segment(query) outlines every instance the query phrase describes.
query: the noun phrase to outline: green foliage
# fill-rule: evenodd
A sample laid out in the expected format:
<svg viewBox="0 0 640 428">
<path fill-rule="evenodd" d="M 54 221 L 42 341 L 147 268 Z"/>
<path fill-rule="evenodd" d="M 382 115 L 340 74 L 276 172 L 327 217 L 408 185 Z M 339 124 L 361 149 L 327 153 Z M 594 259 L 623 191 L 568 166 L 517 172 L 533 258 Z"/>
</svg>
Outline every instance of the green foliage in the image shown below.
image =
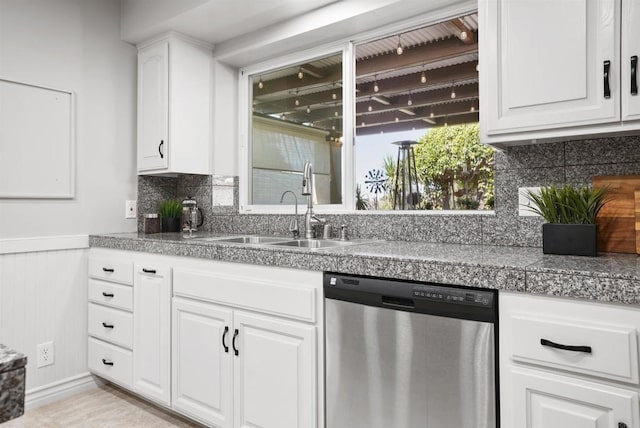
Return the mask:
<svg viewBox="0 0 640 428">
<path fill-rule="evenodd" d="M 535 193 L 528 191 L 527 196 L 535 205 L 535 207 L 528 207 L 529 210 L 540 215 L 549 223 L 574 224 L 595 224 L 596 216 L 602 208 L 610 199 L 607 189 L 592 189 L 585 186 L 576 188 L 568 184 L 563 187 L 550 186 L 541 188 L 540 194 Z"/>
<path fill-rule="evenodd" d="M 425 198 L 434 204 L 435 208 L 452 209 L 458 208 L 457 202 L 460 202 L 460 208 L 469 208 L 473 206 L 485 208 L 493 194 L 493 175 L 494 153 L 493 149 L 480 143 L 478 124 L 466 124 L 431 129 L 419 142 L 415 149 L 417 171 L 419 179 L 425 186 Z M 471 199 L 476 202 L 470 204 Z"/>
<path fill-rule="evenodd" d="M 367 210 L 369 209 L 369 205 L 367 201 L 362 197 L 361 188 L 359 184 L 358 186 L 357 184 L 355 193 L 356 201 L 356 210 Z"/>
<path fill-rule="evenodd" d="M 469 210 L 474 210 L 478 209 L 479 205 L 479 201 L 469 198 L 459 198 L 457 201 L 459 207 Z"/>
<path fill-rule="evenodd" d="M 182 213 L 182 204 L 180 200 L 174 199 L 170 199 L 161 202 L 159 211 L 161 217 L 166 218 L 177 218 L 181 217 Z"/>
</svg>

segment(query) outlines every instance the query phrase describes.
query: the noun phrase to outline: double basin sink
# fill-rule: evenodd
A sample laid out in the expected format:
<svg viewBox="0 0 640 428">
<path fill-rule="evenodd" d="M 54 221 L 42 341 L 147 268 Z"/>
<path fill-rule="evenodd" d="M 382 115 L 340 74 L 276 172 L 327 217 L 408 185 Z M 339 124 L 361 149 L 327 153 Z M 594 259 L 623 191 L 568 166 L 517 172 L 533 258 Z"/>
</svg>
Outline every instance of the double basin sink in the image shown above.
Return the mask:
<svg viewBox="0 0 640 428">
<path fill-rule="evenodd" d="M 244 244 L 263 245 L 282 247 L 313 249 L 331 248 L 342 247 L 365 243 L 361 241 L 338 240 L 324 239 L 296 239 L 284 237 L 247 235 L 242 236 L 226 237 L 215 237 L 199 238 L 200 240 L 230 243 Z"/>
</svg>

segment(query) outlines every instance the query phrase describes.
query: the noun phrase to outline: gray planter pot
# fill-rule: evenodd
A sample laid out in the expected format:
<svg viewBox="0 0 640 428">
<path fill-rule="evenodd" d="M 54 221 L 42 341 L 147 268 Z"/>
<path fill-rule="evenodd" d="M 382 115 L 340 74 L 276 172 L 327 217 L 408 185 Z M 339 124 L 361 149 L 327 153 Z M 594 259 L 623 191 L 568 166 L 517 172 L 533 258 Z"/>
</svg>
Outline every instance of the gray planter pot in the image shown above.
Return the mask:
<svg viewBox="0 0 640 428">
<path fill-rule="evenodd" d="M 549 254 L 587 256 L 597 256 L 597 225 L 593 224 L 557 224 L 545 223 L 543 226 L 543 254 Z"/>
</svg>

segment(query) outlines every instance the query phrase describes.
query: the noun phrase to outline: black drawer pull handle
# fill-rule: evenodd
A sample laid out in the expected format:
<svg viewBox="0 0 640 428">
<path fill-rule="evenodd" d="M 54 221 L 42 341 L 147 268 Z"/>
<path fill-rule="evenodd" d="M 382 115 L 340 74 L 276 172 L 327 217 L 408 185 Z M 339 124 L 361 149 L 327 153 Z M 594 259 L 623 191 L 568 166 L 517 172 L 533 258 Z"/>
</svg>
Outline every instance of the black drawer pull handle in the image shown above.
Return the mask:
<svg viewBox="0 0 640 428">
<path fill-rule="evenodd" d="M 114 327 L 114 325 L 112 324 L 108 324 L 104 322 L 102 324 L 104 328 L 108 328 L 113 329 Z"/>
<path fill-rule="evenodd" d="M 222 345 L 225 351 L 225 353 L 227 353 L 229 352 L 229 348 L 226 344 L 226 337 L 229 331 L 229 327 L 225 325 L 225 329 L 222 338 Z"/>
<path fill-rule="evenodd" d="M 235 329 L 234 334 L 232 341 L 232 345 L 234 352 L 235 356 L 239 356 L 239 352 L 237 348 L 236 347 L 236 339 L 239 333 L 238 329 Z"/>
<path fill-rule="evenodd" d="M 105 359 L 102 359 L 102 363 L 105 365 L 112 366 L 114 365 L 114 363 Z"/>
<path fill-rule="evenodd" d="M 141 270 L 145 273 L 156 274 L 156 270 L 154 269 L 148 269 L 144 268 Z"/>
<path fill-rule="evenodd" d="M 113 268 L 109 268 L 103 267 L 102 269 L 104 272 L 113 273 L 114 271 L 114 269 Z"/>
<path fill-rule="evenodd" d="M 558 349 L 576 352 L 592 353 L 592 348 L 589 346 L 580 346 L 564 345 L 555 343 L 546 339 L 541 339 L 540 342 L 541 345 L 550 347 Z"/>
<path fill-rule="evenodd" d="M 114 294 L 110 293 L 102 292 L 102 294 L 104 297 L 108 297 L 113 298 L 114 296 Z"/>
<path fill-rule="evenodd" d="M 618 428 L 628 428 L 627 424 L 623 422 L 619 422 L 621 423 L 618 423 Z"/>
<path fill-rule="evenodd" d="M 604 63 L 604 98 L 608 99 L 609 97 L 610 99 L 611 95 L 609 80 L 610 66 L 611 62 L 609 60 L 605 60 Z"/>
<path fill-rule="evenodd" d="M 158 147 L 159 154 L 161 159 L 164 158 L 164 153 L 163 155 L 162 148 L 164 143 L 164 139 L 163 141 L 162 139 Z"/>
<path fill-rule="evenodd" d="M 637 77 L 637 67 L 638 57 L 634 55 L 634 56 L 631 57 L 631 88 L 630 93 L 634 96 L 638 94 Z"/>
</svg>

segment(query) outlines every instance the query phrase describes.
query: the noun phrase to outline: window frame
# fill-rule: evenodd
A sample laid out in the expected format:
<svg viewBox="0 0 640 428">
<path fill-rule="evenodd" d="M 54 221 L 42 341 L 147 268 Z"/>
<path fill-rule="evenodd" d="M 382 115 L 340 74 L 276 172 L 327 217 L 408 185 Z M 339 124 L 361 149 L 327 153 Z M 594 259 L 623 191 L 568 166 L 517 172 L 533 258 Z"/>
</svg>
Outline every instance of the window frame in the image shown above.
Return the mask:
<svg viewBox="0 0 640 428">
<path fill-rule="evenodd" d="M 354 119 L 349 112 L 354 110 L 352 104 L 355 100 L 352 75 L 354 75 L 353 64 L 353 50 L 352 43 L 348 41 L 325 45 L 315 48 L 275 58 L 250 66 L 241 69 L 239 75 L 239 95 L 240 153 L 239 205 L 240 213 L 290 213 L 290 204 L 279 204 L 275 205 L 259 204 L 249 204 L 250 196 L 250 177 L 252 165 L 252 154 L 250 136 L 252 132 L 252 116 L 251 112 L 252 94 L 251 76 L 262 74 L 326 56 L 342 54 L 342 81 L 343 101 L 342 105 L 343 125 L 342 133 L 343 137 L 341 171 L 342 181 L 341 185 L 342 197 L 342 204 L 319 204 L 314 206 L 317 212 L 347 212 L 355 209 L 355 203 L 351 202 L 352 208 L 349 203 L 355 196 L 355 190 L 349 188 L 348 183 L 352 178 L 354 166 L 347 164 L 353 161 L 353 144 L 348 144 L 349 141 L 353 142 Z M 301 211 L 306 205 L 306 201 L 298 199 L 298 207 Z"/>
<path fill-rule="evenodd" d="M 494 215 L 496 210 L 387 210 L 359 211 L 355 209 L 355 122 L 356 100 L 355 87 L 356 77 L 355 73 L 356 63 L 355 51 L 358 45 L 396 34 L 431 25 L 462 15 L 479 11 L 476 2 L 464 2 L 457 5 L 445 7 L 441 9 L 371 30 L 354 34 L 345 39 L 323 44 L 321 40 L 316 47 L 275 57 L 265 61 L 243 67 L 239 70 L 238 87 L 239 100 L 238 104 L 239 142 L 239 213 L 244 214 L 291 214 L 291 204 L 261 205 L 248 203 L 250 197 L 249 186 L 251 167 L 251 122 L 252 88 L 249 77 L 257 74 L 266 73 L 325 56 L 342 53 L 342 99 L 343 127 L 342 166 L 342 204 L 324 204 L 314 205 L 315 212 L 331 214 L 388 215 Z M 306 208 L 306 201 L 298 199 L 298 211 L 303 213 Z"/>
</svg>

